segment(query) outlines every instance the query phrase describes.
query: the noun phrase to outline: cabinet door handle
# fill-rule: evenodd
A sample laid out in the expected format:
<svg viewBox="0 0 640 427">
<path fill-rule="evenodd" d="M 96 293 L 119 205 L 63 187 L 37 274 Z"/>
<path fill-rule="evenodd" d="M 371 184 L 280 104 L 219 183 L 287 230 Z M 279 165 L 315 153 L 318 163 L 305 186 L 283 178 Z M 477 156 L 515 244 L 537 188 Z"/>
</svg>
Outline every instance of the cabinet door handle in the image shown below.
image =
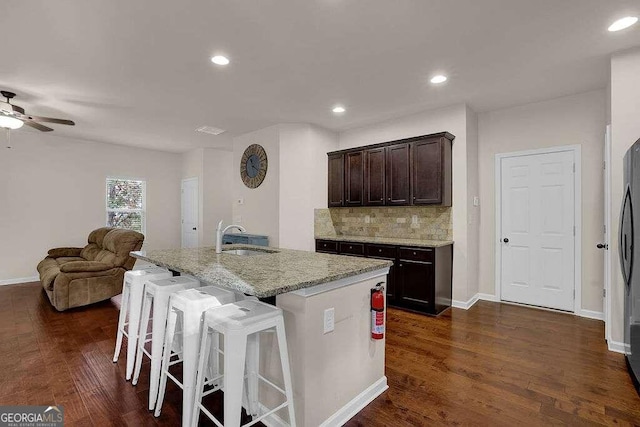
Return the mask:
<svg viewBox="0 0 640 427">
<path fill-rule="evenodd" d="M 399 267 L 403 267 L 403 264 L 399 264 Z"/>
<path fill-rule="evenodd" d="M 379 249 L 379 252 L 382 252 L 382 249 Z"/>
<path fill-rule="evenodd" d="M 416 254 L 415 250 L 413 253 L 414 257 Z"/>
</svg>

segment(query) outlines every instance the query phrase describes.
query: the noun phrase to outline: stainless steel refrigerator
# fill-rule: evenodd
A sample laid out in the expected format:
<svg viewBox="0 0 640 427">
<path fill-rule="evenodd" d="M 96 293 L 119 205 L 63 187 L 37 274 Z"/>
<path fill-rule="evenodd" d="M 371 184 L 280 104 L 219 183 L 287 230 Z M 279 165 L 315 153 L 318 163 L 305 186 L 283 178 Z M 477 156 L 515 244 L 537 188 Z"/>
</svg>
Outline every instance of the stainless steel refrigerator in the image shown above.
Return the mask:
<svg viewBox="0 0 640 427">
<path fill-rule="evenodd" d="M 624 317 L 624 340 L 627 347 L 626 358 L 628 369 L 637 391 L 640 395 L 640 260 L 640 140 L 637 140 L 627 152 L 624 159 L 624 193 L 620 221 L 619 249 L 621 266 L 624 283 L 625 310 Z M 639 253 L 635 253 L 635 248 L 639 249 Z"/>
</svg>

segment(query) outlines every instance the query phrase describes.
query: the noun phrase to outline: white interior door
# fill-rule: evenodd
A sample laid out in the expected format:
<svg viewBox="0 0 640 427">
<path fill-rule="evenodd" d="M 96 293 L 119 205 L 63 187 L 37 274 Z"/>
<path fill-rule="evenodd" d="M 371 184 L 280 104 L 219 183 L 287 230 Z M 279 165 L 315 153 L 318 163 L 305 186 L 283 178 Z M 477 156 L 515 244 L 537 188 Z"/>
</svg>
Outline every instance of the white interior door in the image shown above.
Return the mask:
<svg viewBox="0 0 640 427">
<path fill-rule="evenodd" d="M 182 216 L 182 248 L 189 248 L 199 246 L 198 229 L 198 179 L 196 178 L 182 180 L 181 214 Z"/>
<path fill-rule="evenodd" d="M 501 244 L 501 300 L 571 311 L 574 310 L 575 275 L 574 271 L 575 255 L 574 200 L 574 151 L 554 152 L 501 158 Z"/>
</svg>

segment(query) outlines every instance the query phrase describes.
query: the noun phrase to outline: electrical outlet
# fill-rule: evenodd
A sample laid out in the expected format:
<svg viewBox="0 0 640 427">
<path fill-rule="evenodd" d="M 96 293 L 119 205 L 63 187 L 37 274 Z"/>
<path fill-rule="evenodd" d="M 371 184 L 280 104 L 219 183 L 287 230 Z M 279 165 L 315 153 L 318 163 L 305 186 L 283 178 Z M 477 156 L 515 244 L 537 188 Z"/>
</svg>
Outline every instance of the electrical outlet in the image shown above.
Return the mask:
<svg viewBox="0 0 640 427">
<path fill-rule="evenodd" d="M 372 221 L 371 220 L 369 215 L 365 215 L 364 221 L 367 225 L 368 224 Z"/>
<path fill-rule="evenodd" d="M 242 198 L 238 198 L 237 200 L 237 204 L 239 205 L 243 205 L 244 203 L 244 199 Z"/>
<path fill-rule="evenodd" d="M 335 327 L 335 312 L 334 308 L 324 309 L 324 334 L 334 331 Z"/>
<path fill-rule="evenodd" d="M 242 216 L 238 215 L 235 215 L 233 220 L 235 224 L 240 224 L 242 221 Z"/>
<path fill-rule="evenodd" d="M 412 224 L 418 224 L 418 216 L 416 215 L 412 215 Z"/>
</svg>

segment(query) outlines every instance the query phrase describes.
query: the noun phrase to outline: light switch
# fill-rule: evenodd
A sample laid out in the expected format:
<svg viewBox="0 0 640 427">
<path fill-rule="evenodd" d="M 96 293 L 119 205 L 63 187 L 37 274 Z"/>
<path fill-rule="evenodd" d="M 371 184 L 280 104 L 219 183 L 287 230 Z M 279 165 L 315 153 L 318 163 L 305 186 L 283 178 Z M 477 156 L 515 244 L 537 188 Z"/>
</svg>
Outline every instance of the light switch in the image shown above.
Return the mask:
<svg viewBox="0 0 640 427">
<path fill-rule="evenodd" d="M 368 224 L 372 221 L 371 220 L 369 215 L 365 215 L 364 221 L 367 225 Z"/>
<path fill-rule="evenodd" d="M 473 205 L 474 207 L 478 207 L 479 205 L 479 198 L 478 196 L 474 196 L 473 201 Z"/>
<path fill-rule="evenodd" d="M 412 215 L 412 224 L 418 224 L 418 216 L 416 215 Z"/>
<path fill-rule="evenodd" d="M 335 312 L 334 308 L 324 309 L 324 334 L 334 331 L 335 327 Z"/>
<path fill-rule="evenodd" d="M 244 199 L 242 198 L 238 198 L 237 200 L 237 204 L 239 205 L 243 205 L 244 203 Z"/>
</svg>

